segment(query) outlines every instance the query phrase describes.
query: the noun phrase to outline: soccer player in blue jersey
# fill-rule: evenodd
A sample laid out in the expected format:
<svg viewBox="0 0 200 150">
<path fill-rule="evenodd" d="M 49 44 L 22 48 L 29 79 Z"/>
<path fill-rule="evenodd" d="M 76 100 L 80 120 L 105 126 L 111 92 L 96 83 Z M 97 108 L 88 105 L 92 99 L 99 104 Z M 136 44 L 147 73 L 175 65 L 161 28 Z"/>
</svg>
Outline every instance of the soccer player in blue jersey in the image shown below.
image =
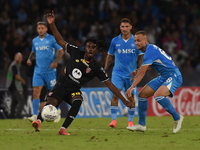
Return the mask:
<svg viewBox="0 0 200 150">
<path fill-rule="evenodd" d="M 134 87 L 141 81 L 145 74 L 145 73 L 150 65 L 153 68 L 158 72 L 160 76 L 152 80 L 144 86 L 138 95 L 138 100 L 139 120 L 138 124 L 135 125 L 131 127 L 127 127 L 128 130 L 135 131 L 146 131 L 146 115 L 148 107 L 148 103 L 147 98 L 154 96 L 154 98 L 168 113 L 172 115 L 174 122 L 173 133 L 177 133 L 181 129 L 181 125 L 184 117 L 181 115 L 177 113 L 177 112 L 171 103 L 167 96 L 172 97 L 173 97 L 175 91 L 181 86 L 182 82 L 182 75 L 170 56 L 165 53 L 162 49 L 155 45 L 151 44 L 148 43 L 148 39 L 147 35 L 145 31 L 139 31 L 135 33 L 135 37 L 134 38 L 137 49 L 140 49 L 143 53 L 144 51 L 143 63 L 142 65 L 137 72 L 136 76 L 130 88 L 125 93 L 127 97 L 131 97 Z"/>
<path fill-rule="evenodd" d="M 33 121 L 37 119 L 38 111 L 42 111 L 41 110 L 45 104 L 45 100 L 40 100 L 40 97 L 41 91 L 44 85 L 44 83 L 46 83 L 47 89 L 50 90 L 53 88 L 56 82 L 56 68 L 58 64 L 57 63 L 63 55 L 64 51 L 61 46 L 57 44 L 55 38 L 51 35 L 47 33 L 48 27 L 47 29 L 47 24 L 44 22 L 38 22 L 37 25 L 37 31 L 39 35 L 35 38 L 32 41 L 32 52 L 31 52 L 27 61 L 27 65 L 31 66 L 32 62 L 31 61 L 34 53 L 36 56 L 36 64 L 34 68 L 34 72 L 32 81 L 33 85 L 33 116 L 28 118 L 28 120 L 32 122 Z M 60 118 L 60 114 L 58 117 L 55 121 L 55 122 L 59 122 Z M 57 57 L 56 55 L 56 51 L 58 51 Z M 58 112 L 60 113 L 60 108 Z"/>
<path fill-rule="evenodd" d="M 109 67 L 113 58 L 113 56 L 115 56 L 115 60 L 114 67 L 112 72 L 112 76 L 111 80 L 113 83 L 118 89 L 120 92 L 124 87 L 126 91 L 131 85 L 133 81 L 130 81 L 132 71 L 137 69 L 137 58 L 139 58 L 141 64 L 143 53 L 135 47 L 134 35 L 131 34 L 131 31 L 132 27 L 130 19 L 124 17 L 121 21 L 120 26 L 121 34 L 116 37 L 113 38 L 111 42 L 110 48 L 109 48 L 104 69 L 107 70 Z M 116 127 L 117 121 L 118 103 L 118 99 L 119 99 L 114 93 L 111 102 L 111 108 L 110 106 L 111 112 L 112 122 L 108 125 L 111 127 Z M 133 126 L 133 120 L 135 112 L 135 108 L 129 108 L 128 111 L 128 117 L 129 115 L 128 122 L 128 126 Z M 135 102 L 134 98 L 134 94 L 136 94 L 137 90 L 137 88 L 135 88 L 135 92 L 129 98 L 130 101 L 134 103 Z"/>
</svg>

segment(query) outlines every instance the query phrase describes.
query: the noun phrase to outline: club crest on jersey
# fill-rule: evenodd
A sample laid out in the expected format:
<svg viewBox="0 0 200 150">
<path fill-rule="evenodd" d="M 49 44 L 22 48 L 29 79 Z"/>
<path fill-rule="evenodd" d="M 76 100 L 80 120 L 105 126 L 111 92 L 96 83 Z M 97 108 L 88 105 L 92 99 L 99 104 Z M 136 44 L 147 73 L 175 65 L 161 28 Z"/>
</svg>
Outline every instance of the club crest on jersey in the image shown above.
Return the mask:
<svg viewBox="0 0 200 150">
<path fill-rule="evenodd" d="M 91 68 L 87 67 L 86 72 L 87 73 L 89 73 L 91 70 Z"/>
<path fill-rule="evenodd" d="M 79 60 L 77 59 L 74 61 L 79 62 Z"/>
<path fill-rule="evenodd" d="M 119 54 L 122 52 L 121 49 L 119 49 L 117 50 Z"/>
</svg>

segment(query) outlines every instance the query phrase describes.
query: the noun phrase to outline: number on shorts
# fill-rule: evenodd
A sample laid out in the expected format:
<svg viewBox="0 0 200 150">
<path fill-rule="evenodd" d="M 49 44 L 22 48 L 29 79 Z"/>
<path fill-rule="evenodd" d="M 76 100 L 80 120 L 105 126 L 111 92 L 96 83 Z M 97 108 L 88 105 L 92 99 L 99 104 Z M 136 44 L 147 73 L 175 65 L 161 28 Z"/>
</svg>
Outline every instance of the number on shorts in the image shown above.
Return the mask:
<svg viewBox="0 0 200 150">
<path fill-rule="evenodd" d="M 53 87 L 56 83 L 56 79 L 54 79 L 50 81 L 50 86 Z"/>
</svg>

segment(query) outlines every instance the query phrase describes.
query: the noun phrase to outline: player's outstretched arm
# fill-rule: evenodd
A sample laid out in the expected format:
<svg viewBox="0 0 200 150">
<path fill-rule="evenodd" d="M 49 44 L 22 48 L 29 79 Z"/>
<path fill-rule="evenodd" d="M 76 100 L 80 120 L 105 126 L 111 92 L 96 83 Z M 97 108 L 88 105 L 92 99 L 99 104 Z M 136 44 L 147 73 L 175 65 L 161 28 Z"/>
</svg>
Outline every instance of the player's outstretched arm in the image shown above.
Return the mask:
<svg viewBox="0 0 200 150">
<path fill-rule="evenodd" d="M 63 38 L 57 29 L 56 25 L 55 24 L 55 19 L 54 12 L 52 9 L 52 13 L 50 13 L 44 16 L 46 17 L 51 29 L 53 34 L 55 38 L 57 43 L 64 49 L 67 49 L 65 47 L 67 43 L 68 42 L 65 42 Z"/>
<path fill-rule="evenodd" d="M 108 80 L 104 82 L 111 91 L 121 99 L 124 104 L 125 105 L 130 108 L 134 108 L 135 107 L 133 103 L 129 101 L 126 100 L 121 94 L 114 84 L 109 80 Z"/>
<path fill-rule="evenodd" d="M 132 92 L 134 88 L 143 78 L 149 66 L 150 65 L 143 65 L 145 66 L 141 66 L 137 73 L 135 78 L 131 86 L 125 93 L 126 97 L 129 98 L 132 96 Z"/>
</svg>

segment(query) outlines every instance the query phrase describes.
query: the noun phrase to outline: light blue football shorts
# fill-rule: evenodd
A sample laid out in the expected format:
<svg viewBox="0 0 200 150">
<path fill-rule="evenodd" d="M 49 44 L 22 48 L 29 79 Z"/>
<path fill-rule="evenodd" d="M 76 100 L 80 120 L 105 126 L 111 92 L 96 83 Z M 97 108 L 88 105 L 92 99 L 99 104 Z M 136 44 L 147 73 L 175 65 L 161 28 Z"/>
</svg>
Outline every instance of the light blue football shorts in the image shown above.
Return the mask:
<svg viewBox="0 0 200 150">
<path fill-rule="evenodd" d="M 149 85 L 154 91 L 158 91 L 157 90 L 161 85 L 165 85 L 169 90 L 172 93 L 168 96 L 173 97 L 175 91 L 181 86 L 182 82 L 182 77 L 181 75 L 177 76 L 174 74 L 173 74 L 167 78 L 163 78 L 160 76 L 159 76 L 156 78 L 152 80 L 148 83 L 146 84 Z"/>
<path fill-rule="evenodd" d="M 51 90 L 54 86 L 56 83 L 56 73 L 54 70 L 53 72 L 47 73 L 41 73 L 43 74 L 39 73 L 35 73 L 35 71 L 33 75 L 32 82 L 33 84 L 32 85 L 33 87 L 38 86 L 44 86 L 44 82 L 45 82 L 48 89 L 49 90 Z"/>
<path fill-rule="evenodd" d="M 131 85 L 132 85 L 133 81 L 134 80 L 130 81 L 130 78 L 125 78 L 116 73 L 112 73 L 111 81 L 117 88 L 123 90 L 121 89 L 125 89 L 125 93 Z M 135 95 L 135 94 L 138 95 L 138 89 L 139 88 L 135 87 L 132 94 Z"/>
</svg>

